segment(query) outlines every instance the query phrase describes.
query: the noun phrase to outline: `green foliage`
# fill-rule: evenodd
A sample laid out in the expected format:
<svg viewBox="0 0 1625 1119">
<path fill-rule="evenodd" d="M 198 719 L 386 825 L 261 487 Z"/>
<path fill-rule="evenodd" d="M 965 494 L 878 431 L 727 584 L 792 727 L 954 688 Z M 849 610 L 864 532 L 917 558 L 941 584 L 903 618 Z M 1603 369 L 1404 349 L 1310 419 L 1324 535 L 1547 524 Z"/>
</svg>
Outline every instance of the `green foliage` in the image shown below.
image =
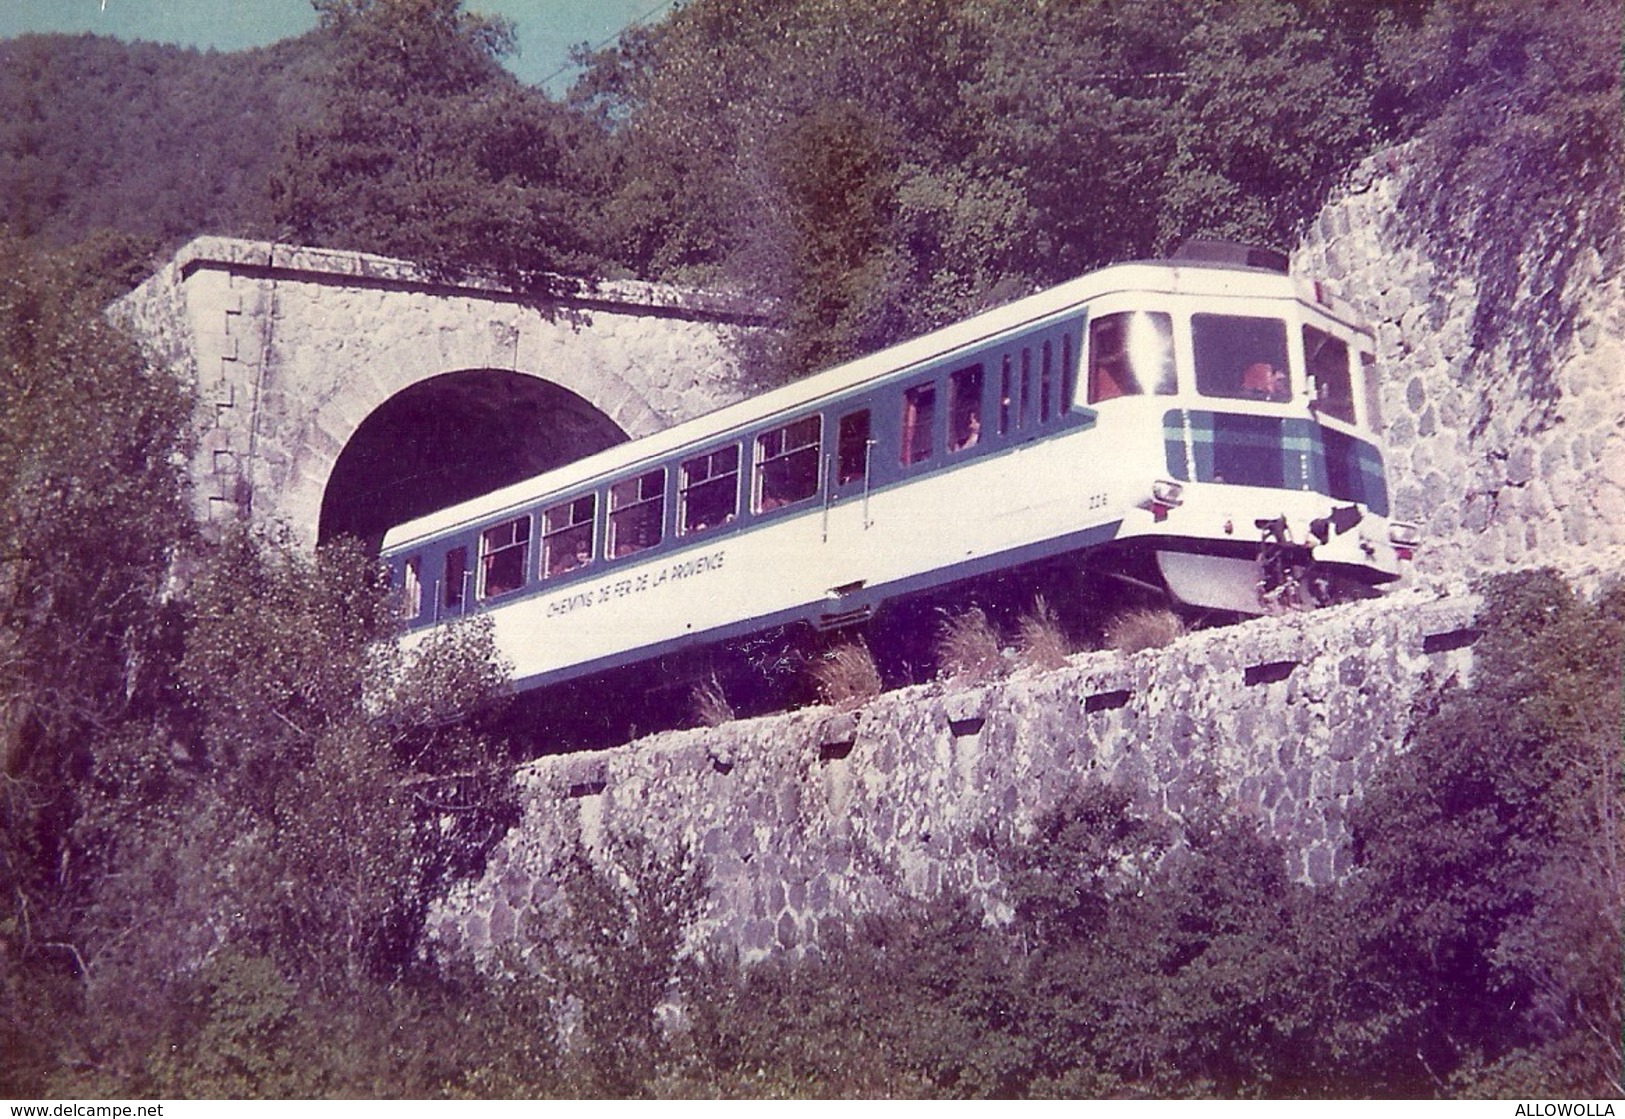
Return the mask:
<svg viewBox="0 0 1625 1119">
<path fill-rule="evenodd" d="M 1358 905 L 1362 972 L 1383 965 L 1388 993 L 1373 1032 L 1383 1037 L 1384 1073 L 1395 1090 L 1438 1091 L 1448 1076 L 1511 1084 L 1515 1070 L 1543 1069 L 1545 1095 L 1617 1094 L 1620 1088 L 1621 966 L 1620 913 L 1625 907 L 1620 861 L 1625 839 L 1619 808 L 1625 757 L 1621 744 L 1621 666 L 1625 661 L 1625 597 L 1617 587 L 1591 606 L 1548 571 L 1501 576 L 1488 583 L 1471 688 L 1445 693 L 1416 729 L 1413 750 L 1387 770 L 1354 817 L 1362 872 Z"/>
<path fill-rule="evenodd" d="M 318 0 L 322 32 L 330 39 L 333 58 L 317 119 L 292 131 L 270 185 L 271 212 L 287 235 L 302 242 L 399 256 L 442 269 L 487 271 L 515 284 L 539 284 L 548 271 L 588 267 L 586 201 L 597 193 L 593 176 L 596 129 L 519 84 L 498 65 L 514 44 L 510 25 L 464 11 L 460 0 Z"/>
<path fill-rule="evenodd" d="M 561 873 L 567 915 L 536 930 L 541 940 L 541 971 L 552 976 L 559 999 L 572 1006 L 575 1026 L 572 1048 L 583 1069 L 584 1087 L 590 1094 L 624 1097 L 643 1093 L 670 1056 L 660 1011 L 676 997 L 689 929 L 703 909 L 709 892 L 704 873 L 685 847 L 663 855 L 639 835 L 627 835 L 605 848 L 601 864 L 580 848 L 569 854 Z"/>
<path fill-rule="evenodd" d="M 606 207 L 607 250 L 637 269 L 676 278 L 726 278 L 778 301 L 784 332 L 776 349 L 753 356 L 757 373 L 769 381 L 809 371 L 1103 263 L 1165 250 L 1189 235 L 1218 234 L 1284 243 L 1342 171 L 1371 145 L 1368 25 L 1317 5 L 1201 3 L 1155 0 L 1127 4 L 1045 5 L 918 0 L 896 3 L 789 0 L 772 4 L 702 0 L 596 58 L 574 95 L 613 123 L 620 184 Z"/>
<path fill-rule="evenodd" d="M 1420 25 L 1399 24 L 1382 41 L 1386 95 L 1403 105 L 1402 119 L 1420 142 L 1407 152 L 1411 173 L 1402 203 L 1408 229 L 1447 270 L 1476 282 L 1469 374 L 1487 383 L 1511 369 L 1537 400 L 1554 400 L 1558 388 L 1554 373 L 1577 328 L 1571 289 L 1617 269 L 1622 249 L 1620 197 L 1625 193 L 1625 120 L 1621 99 L 1621 9 L 1619 3 L 1566 0 L 1535 6 L 1513 0 L 1452 0 L 1431 5 Z"/>
<path fill-rule="evenodd" d="M 151 43 L 123 43 L 95 36 L 29 35 L 0 43 L 0 217 L 18 233 L 68 245 L 102 228 L 172 244 L 202 232 L 243 235 L 264 231 L 263 193 L 280 136 L 286 128 L 309 117 L 315 105 L 310 89 L 324 62 L 317 44 L 308 37 L 266 48 L 225 55 Z"/>
<path fill-rule="evenodd" d="M 292 551 L 235 536 L 195 576 L 187 598 L 192 623 L 177 671 L 178 690 L 195 729 L 189 748 L 206 776 L 206 795 L 229 817 L 240 896 L 233 899 L 244 939 L 307 982 L 351 981 L 359 974 L 397 975 L 411 961 L 427 905 L 469 845 L 477 850 L 510 819 L 507 771 L 467 717 L 499 687 L 488 630 L 425 650 L 409 671 L 380 658 L 379 645 L 394 634 L 394 604 L 370 559 L 350 543 L 324 547 L 315 564 Z"/>
<path fill-rule="evenodd" d="M 9 236 L 0 236 L 0 456 L 0 897 L 0 953 L 71 952 L 62 892 L 74 869 L 64 842 L 64 820 L 72 817 L 78 779 L 95 761 L 98 745 L 153 700 L 163 653 L 165 609 L 161 597 L 172 552 L 188 535 L 179 482 L 189 399 L 172 377 L 148 367 L 131 341 L 104 321 L 93 299 L 100 288 L 82 276 L 76 257 L 41 254 Z"/>
</svg>

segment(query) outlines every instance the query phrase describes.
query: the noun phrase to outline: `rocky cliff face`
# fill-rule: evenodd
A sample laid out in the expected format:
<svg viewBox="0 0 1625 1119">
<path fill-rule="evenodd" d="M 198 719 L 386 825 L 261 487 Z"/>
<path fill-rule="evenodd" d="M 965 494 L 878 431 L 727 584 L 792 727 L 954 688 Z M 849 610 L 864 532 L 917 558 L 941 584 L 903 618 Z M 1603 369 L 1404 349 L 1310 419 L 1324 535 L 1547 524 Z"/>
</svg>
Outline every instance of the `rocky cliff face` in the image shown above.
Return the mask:
<svg viewBox="0 0 1625 1119">
<path fill-rule="evenodd" d="M 1466 371 L 1477 297 L 1471 280 L 1443 273 L 1403 230 L 1396 207 L 1403 182 L 1378 159 L 1361 170 L 1354 187 L 1324 211 L 1293 259 L 1296 273 L 1325 281 L 1332 292 L 1348 300 L 1377 330 L 1389 468 L 1397 514 L 1422 524 L 1428 540 L 1417 567 L 1424 573 L 1453 575 L 1525 566 L 1591 567 L 1625 544 L 1625 277 L 1605 272 L 1602 256 L 1594 250 L 1563 297 L 1578 313 L 1579 328 L 1567 353 L 1558 356 L 1555 401 L 1532 400 L 1519 370 L 1492 360 L 1495 377 L 1469 380 Z"/>
<path fill-rule="evenodd" d="M 928 686 L 885 695 L 852 712 L 817 708 L 718 728 L 672 733 L 602 753 L 539 760 L 520 772 L 524 819 L 493 853 L 483 879 L 462 885 L 430 919 L 438 951 L 479 956 L 524 939 L 528 923 L 557 905 L 558 862 L 578 842 L 593 852 L 620 833 L 643 835 L 661 850 L 687 846 L 709 874 L 712 903 L 694 937 L 757 958 L 777 951 L 806 951 L 854 917 L 947 888 L 969 890 L 996 918 L 1004 905 L 996 852 L 1077 782 L 1112 781 L 1190 826 L 1210 809 L 1244 813 L 1282 843 L 1300 879 L 1325 883 L 1347 866 L 1345 812 L 1384 761 L 1403 748 L 1413 705 L 1424 692 L 1470 671 L 1475 603 L 1464 577 L 1506 567 L 1553 564 L 1603 577 L 1618 571 L 1625 532 L 1625 286 L 1602 272 L 1601 256 L 1567 297 L 1583 310 L 1574 346 L 1559 364 L 1557 400 L 1529 401 L 1513 369 L 1487 383 L 1468 383 L 1463 373 L 1476 294 L 1469 282 L 1444 275 L 1401 232 L 1394 215 L 1399 184 L 1373 166 L 1354 188 L 1326 210 L 1296 255 L 1295 268 L 1353 303 L 1376 327 L 1384 376 L 1383 404 L 1397 512 L 1424 525 L 1429 542 L 1409 586 L 1381 600 L 1199 633 L 1159 651 L 1079 654 L 1066 668 L 965 690 Z"/>
</svg>

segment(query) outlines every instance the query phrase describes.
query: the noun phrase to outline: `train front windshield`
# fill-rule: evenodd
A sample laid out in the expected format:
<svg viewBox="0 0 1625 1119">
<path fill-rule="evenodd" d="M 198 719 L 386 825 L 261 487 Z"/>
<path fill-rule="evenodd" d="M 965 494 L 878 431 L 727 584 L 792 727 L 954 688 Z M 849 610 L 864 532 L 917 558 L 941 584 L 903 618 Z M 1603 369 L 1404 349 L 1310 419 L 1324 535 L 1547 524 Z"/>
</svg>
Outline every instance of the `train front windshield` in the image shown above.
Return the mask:
<svg viewBox="0 0 1625 1119">
<path fill-rule="evenodd" d="M 1293 327 L 1282 318 L 1197 312 L 1190 317 L 1191 358 L 1197 396 L 1214 402 L 1211 407 L 1168 411 L 1164 420 L 1168 470 L 1176 480 L 1317 492 L 1337 500 L 1362 504 L 1376 515 L 1388 515 L 1388 502 L 1381 453 L 1375 444 L 1351 429 L 1360 421 L 1355 401 L 1357 385 L 1368 373 L 1347 341 L 1314 325 L 1301 325 L 1302 358 L 1293 354 Z M 1252 402 L 1246 409 L 1225 408 L 1223 401 Z M 1307 398 L 1311 415 L 1304 417 L 1300 405 Z M 1368 398 L 1367 425 L 1375 418 Z"/>
</svg>

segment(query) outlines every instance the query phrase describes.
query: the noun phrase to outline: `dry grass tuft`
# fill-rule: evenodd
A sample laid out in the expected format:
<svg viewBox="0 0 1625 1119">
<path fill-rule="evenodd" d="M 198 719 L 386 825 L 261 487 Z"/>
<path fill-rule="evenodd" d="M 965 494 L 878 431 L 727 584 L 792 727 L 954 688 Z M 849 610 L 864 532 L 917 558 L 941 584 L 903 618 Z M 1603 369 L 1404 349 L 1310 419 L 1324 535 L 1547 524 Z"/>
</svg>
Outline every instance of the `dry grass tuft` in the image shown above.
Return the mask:
<svg viewBox="0 0 1625 1119">
<path fill-rule="evenodd" d="M 980 683 L 1000 676 L 1005 668 L 998 632 L 980 607 L 973 607 L 958 615 L 946 618 L 939 628 L 935 651 L 941 678 L 964 683 Z"/>
<path fill-rule="evenodd" d="M 691 697 L 691 713 L 699 726 L 716 727 L 733 721 L 736 717 L 736 713 L 727 699 L 719 682 L 714 678 L 695 687 Z"/>
<path fill-rule="evenodd" d="M 1024 615 L 1019 622 L 1017 640 L 1017 656 L 1022 666 L 1043 670 L 1055 669 L 1063 666 L 1072 650 L 1066 634 L 1053 610 L 1041 595 L 1035 599 L 1032 611 Z"/>
<path fill-rule="evenodd" d="M 1105 647 L 1128 653 L 1165 646 L 1185 635 L 1187 630 L 1183 620 L 1171 610 L 1164 608 L 1138 608 L 1117 615 L 1106 626 L 1103 638 Z"/>
<path fill-rule="evenodd" d="M 856 706 L 880 693 L 882 688 L 879 672 L 872 654 L 863 640 L 859 638 L 834 647 L 824 653 L 808 670 L 820 699 L 827 704 L 839 707 Z"/>
</svg>

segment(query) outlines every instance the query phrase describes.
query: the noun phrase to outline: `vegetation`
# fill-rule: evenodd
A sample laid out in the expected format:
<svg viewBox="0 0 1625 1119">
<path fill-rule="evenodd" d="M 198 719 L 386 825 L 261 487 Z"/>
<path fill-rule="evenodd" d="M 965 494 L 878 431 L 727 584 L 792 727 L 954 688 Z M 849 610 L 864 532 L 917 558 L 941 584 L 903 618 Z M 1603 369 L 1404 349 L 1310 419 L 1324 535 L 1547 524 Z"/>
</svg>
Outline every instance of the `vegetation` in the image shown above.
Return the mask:
<svg viewBox="0 0 1625 1119">
<path fill-rule="evenodd" d="M 1129 653 L 1166 646 L 1184 636 L 1186 629 L 1185 623 L 1176 612 L 1166 608 L 1136 608 L 1118 614 L 1107 623 L 1103 635 L 1103 647 Z"/>
<path fill-rule="evenodd" d="M 1163 253 L 1190 236 L 1222 236 L 1286 246 L 1360 159 L 1385 146 L 1408 168 L 1410 228 L 1442 267 L 1477 284 L 1475 352 L 1513 346 L 1473 375 L 1511 367 L 1549 399 L 1553 358 L 1574 330 L 1563 291 L 1618 263 L 1622 177 L 1618 3 L 1571 0 L 1535 7 L 1512 0 L 1139 0 L 1032 5 L 1014 0 L 694 0 L 594 56 L 565 104 L 518 83 L 501 68 L 513 30 L 452 0 L 314 0 L 321 26 L 304 38 L 238 57 L 53 35 L 0 44 L 0 222 L 66 243 L 103 227 L 172 242 L 199 232 L 264 235 L 397 255 L 442 268 L 483 270 L 528 287 L 557 270 L 728 285 L 770 299 L 782 329 L 743 342 L 749 374 L 767 384 L 798 376 L 1107 262 Z"/>
<path fill-rule="evenodd" d="M 1017 662 L 1023 667 L 1044 670 L 1056 669 L 1065 664 L 1069 655 L 1073 652 L 1073 646 L 1053 607 L 1040 595 L 1035 600 L 1031 608 L 1018 619 L 1015 651 Z"/>
<path fill-rule="evenodd" d="M 144 238 L 154 246 L 172 247 L 202 233 L 247 236 L 269 232 L 266 190 L 281 136 L 311 115 L 325 58 L 319 42 L 311 36 L 229 56 L 149 43 L 127 44 L 93 36 L 31 35 L 0 43 L 0 221 L 16 233 L 67 246 L 103 229 Z"/>
<path fill-rule="evenodd" d="M 587 205 L 601 190 L 591 156 L 595 149 L 593 127 L 507 75 L 498 60 L 512 49 L 512 30 L 504 22 L 464 12 L 460 0 L 314 0 L 321 19 L 319 31 L 331 41 L 331 64 L 315 119 L 293 128 L 269 186 L 271 214 L 282 233 L 300 242 L 377 252 L 456 271 L 487 270 L 521 287 L 539 284 L 551 270 L 589 271 L 597 263 L 586 254 L 592 224 Z"/>
<path fill-rule="evenodd" d="M 824 652 L 807 670 L 820 702 L 837 707 L 854 707 L 879 694 L 883 690 L 881 676 L 873 656 L 864 640 L 860 637 L 836 644 Z"/>
<path fill-rule="evenodd" d="M 937 629 L 936 657 L 940 675 L 945 679 L 960 684 L 982 683 L 1004 674 L 1007 667 L 1002 651 L 999 633 L 985 612 L 979 607 L 974 606 L 964 611 L 944 618 Z"/>
</svg>

